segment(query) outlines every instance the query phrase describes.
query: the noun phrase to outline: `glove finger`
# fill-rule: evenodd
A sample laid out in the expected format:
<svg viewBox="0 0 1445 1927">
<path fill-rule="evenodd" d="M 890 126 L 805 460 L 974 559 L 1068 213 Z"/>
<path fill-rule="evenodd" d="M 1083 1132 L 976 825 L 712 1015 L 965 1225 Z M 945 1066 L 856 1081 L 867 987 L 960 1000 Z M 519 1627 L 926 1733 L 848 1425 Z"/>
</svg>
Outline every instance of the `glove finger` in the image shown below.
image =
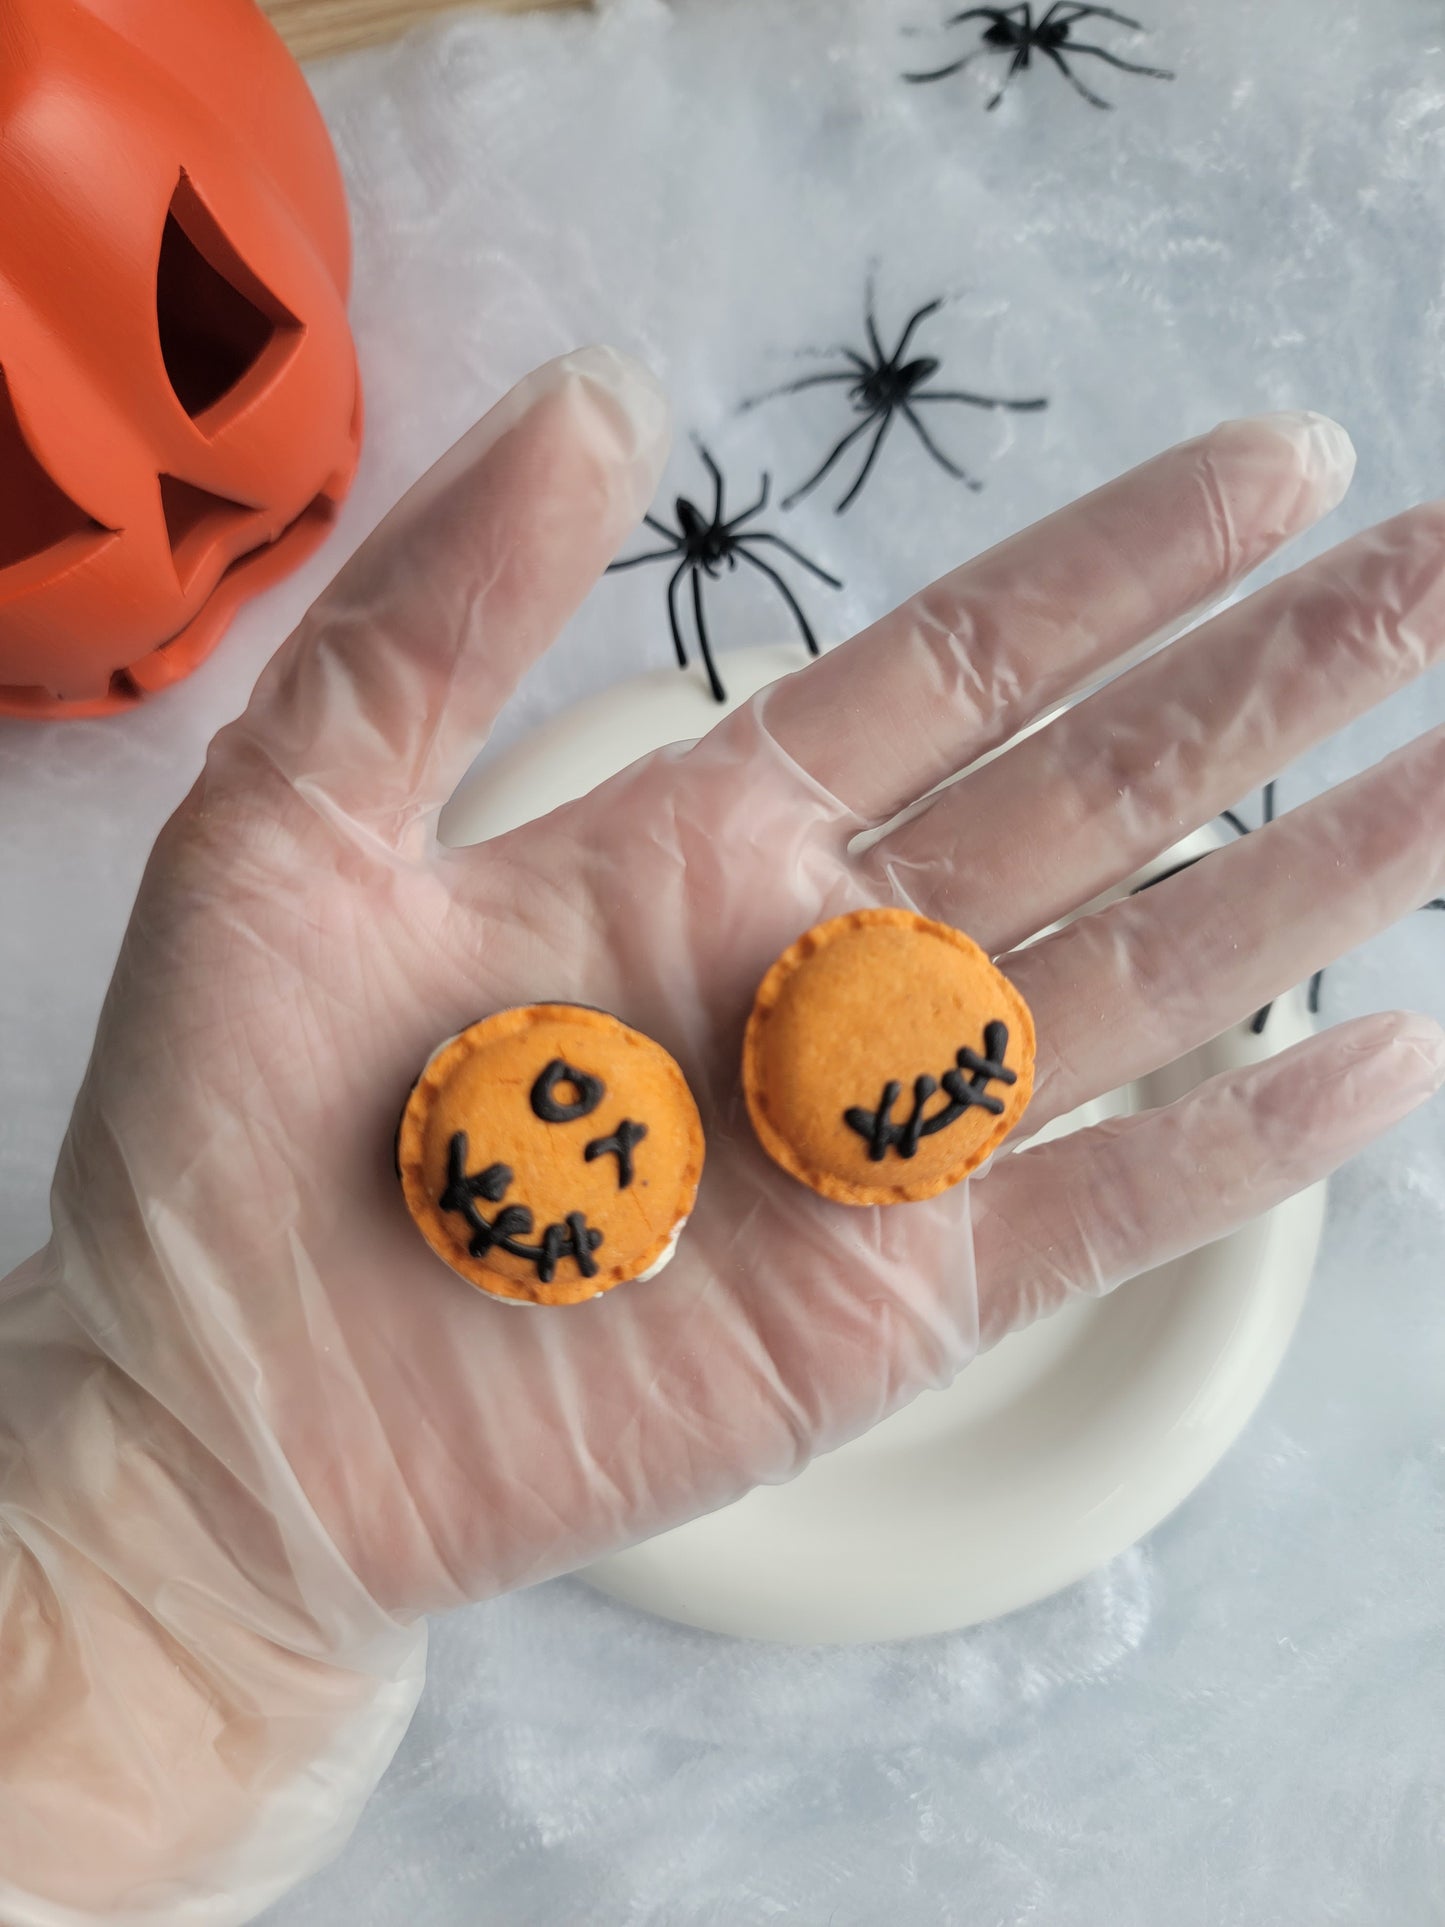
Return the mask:
<svg viewBox="0 0 1445 1927">
<path fill-rule="evenodd" d="M 1029 1002 L 1038 1027 L 1039 1053 L 1035 1095 L 1027 1117 L 1032 1128 L 1182 1056 L 1422 904 L 1445 882 L 1445 727 L 1428 733 L 1362 775 L 1149 889 L 1124 898 L 1003 959 L 1002 966 Z"/>
<path fill-rule="evenodd" d="M 957 922 L 993 951 L 1011 947 L 1105 891 L 1286 766 L 1297 756 L 1421 674 L 1445 654 L 1445 504 L 1412 511 L 1360 536 L 1216 617 L 946 790 L 872 849 L 866 862 L 927 913 Z"/>
<path fill-rule="evenodd" d="M 974 1192 L 982 1344 L 990 1344 L 1081 1295 L 1100 1296 L 1130 1278 L 1221 1237 L 1327 1176 L 1445 1084 L 1445 1031 L 1427 1017 L 1395 1011 L 1342 1024 L 1268 1061 L 1216 1077 L 1167 1108 L 1116 1119 L 1001 1159 Z"/>
<path fill-rule="evenodd" d="M 399 848 L 442 806 L 522 674 L 549 646 L 651 501 L 669 439 L 666 402 L 648 371 L 612 349 L 590 347 L 545 365 L 521 382 L 412 489 L 342 572 L 262 676 L 246 712 L 213 746 L 209 774 L 261 758 L 317 806 Z"/>
<path fill-rule="evenodd" d="M 777 684 L 764 698 L 766 724 L 783 750 L 819 784 L 869 821 L 887 818 L 1140 649 L 1180 625 L 1338 503 L 1353 472 L 1353 450 L 1343 430 L 1319 415 L 1291 414 L 1231 422 L 1155 458 L 944 577 L 815 665 Z"/>
</svg>

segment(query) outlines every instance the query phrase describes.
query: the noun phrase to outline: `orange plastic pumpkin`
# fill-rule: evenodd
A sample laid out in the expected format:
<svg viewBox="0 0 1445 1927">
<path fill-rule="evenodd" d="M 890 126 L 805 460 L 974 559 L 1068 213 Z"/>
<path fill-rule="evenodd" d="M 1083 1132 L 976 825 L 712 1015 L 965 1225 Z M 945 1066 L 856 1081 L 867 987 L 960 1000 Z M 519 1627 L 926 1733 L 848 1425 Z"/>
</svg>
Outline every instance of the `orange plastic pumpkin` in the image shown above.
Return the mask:
<svg viewBox="0 0 1445 1927">
<path fill-rule="evenodd" d="M 0 715 L 96 715 L 123 709 L 184 676 L 211 650 L 241 602 L 297 563 L 324 535 L 354 474 L 360 439 L 360 385 L 345 313 L 350 239 L 343 187 L 327 132 L 298 68 L 251 0 L 5 0 L 0 42 Z"/>
</svg>

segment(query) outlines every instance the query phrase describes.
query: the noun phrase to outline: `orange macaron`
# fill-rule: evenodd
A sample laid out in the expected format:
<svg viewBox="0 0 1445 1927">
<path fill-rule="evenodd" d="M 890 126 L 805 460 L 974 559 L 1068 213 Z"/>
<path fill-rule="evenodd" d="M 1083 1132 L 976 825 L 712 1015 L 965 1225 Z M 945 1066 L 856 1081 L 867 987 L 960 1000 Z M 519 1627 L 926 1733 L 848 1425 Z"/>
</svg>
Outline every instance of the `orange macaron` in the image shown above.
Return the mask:
<svg viewBox="0 0 1445 1927">
<path fill-rule="evenodd" d="M 430 1246 L 455 1271 L 485 1293 L 517 1304 L 568 1305 L 590 1300 L 626 1281 L 656 1274 L 669 1260 L 695 1200 L 704 1158 L 703 1132 L 696 1104 L 679 1066 L 659 1044 L 607 1014 L 581 1005 L 543 1004 L 505 1010 L 473 1025 L 434 1051 L 408 1098 L 396 1141 L 397 1165 L 408 1210 Z"/>
<path fill-rule="evenodd" d="M 930 1198 L 960 1182 L 988 1158 L 1021 1118 L 1032 1093 L 1035 1041 L 1032 1018 L 1024 1000 L 983 951 L 962 932 L 909 910 L 886 908 L 850 912 L 807 931 L 776 960 L 759 987 L 745 1034 L 742 1078 L 751 1121 L 764 1150 L 783 1170 L 827 1199 L 850 1205 L 896 1204 Z"/>
</svg>

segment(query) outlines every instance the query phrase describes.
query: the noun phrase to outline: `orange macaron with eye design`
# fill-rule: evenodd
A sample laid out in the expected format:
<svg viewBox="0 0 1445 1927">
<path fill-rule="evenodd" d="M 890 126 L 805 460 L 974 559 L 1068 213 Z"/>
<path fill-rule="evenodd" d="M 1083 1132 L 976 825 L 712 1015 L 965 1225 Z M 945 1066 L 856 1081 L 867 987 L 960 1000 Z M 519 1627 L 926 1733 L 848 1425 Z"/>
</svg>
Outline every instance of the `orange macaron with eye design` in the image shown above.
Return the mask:
<svg viewBox="0 0 1445 1927">
<path fill-rule="evenodd" d="M 431 1248 L 454 1270 L 484 1292 L 512 1303 L 557 1306 L 588 1301 L 629 1280 L 655 1275 L 668 1262 L 695 1200 L 705 1154 L 701 1119 L 682 1071 L 663 1047 L 606 1013 L 576 1004 L 542 1004 L 502 1011 L 471 1026 L 435 1051 L 411 1092 L 399 1127 L 395 1159 L 409 1212 Z"/>
<path fill-rule="evenodd" d="M 828 1200 L 851 1205 L 897 1204 L 930 1198 L 960 1182 L 986 1160 L 1019 1121 L 1032 1095 L 1035 1039 L 1032 1017 L 1022 997 L 982 950 L 960 931 L 907 910 L 886 908 L 850 912 L 807 931 L 778 958 L 759 986 L 744 1038 L 743 1081 L 750 1117 L 762 1147 L 781 1168 Z"/>
</svg>

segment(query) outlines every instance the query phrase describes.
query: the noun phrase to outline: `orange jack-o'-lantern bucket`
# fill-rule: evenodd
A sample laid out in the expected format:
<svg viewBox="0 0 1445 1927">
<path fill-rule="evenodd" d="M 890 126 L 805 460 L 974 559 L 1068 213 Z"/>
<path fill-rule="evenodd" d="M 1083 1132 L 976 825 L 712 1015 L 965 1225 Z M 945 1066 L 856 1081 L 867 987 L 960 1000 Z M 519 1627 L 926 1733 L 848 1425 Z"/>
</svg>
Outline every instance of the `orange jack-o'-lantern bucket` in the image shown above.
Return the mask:
<svg viewBox="0 0 1445 1927">
<path fill-rule="evenodd" d="M 4 0 L 0 40 L 0 648 L 0 715 L 98 715 L 126 708 L 187 674 L 214 645 L 241 601 L 292 567 L 323 537 L 354 474 L 360 435 L 360 385 L 345 313 L 350 238 L 343 188 L 326 130 L 299 70 L 251 0 Z"/>
</svg>

